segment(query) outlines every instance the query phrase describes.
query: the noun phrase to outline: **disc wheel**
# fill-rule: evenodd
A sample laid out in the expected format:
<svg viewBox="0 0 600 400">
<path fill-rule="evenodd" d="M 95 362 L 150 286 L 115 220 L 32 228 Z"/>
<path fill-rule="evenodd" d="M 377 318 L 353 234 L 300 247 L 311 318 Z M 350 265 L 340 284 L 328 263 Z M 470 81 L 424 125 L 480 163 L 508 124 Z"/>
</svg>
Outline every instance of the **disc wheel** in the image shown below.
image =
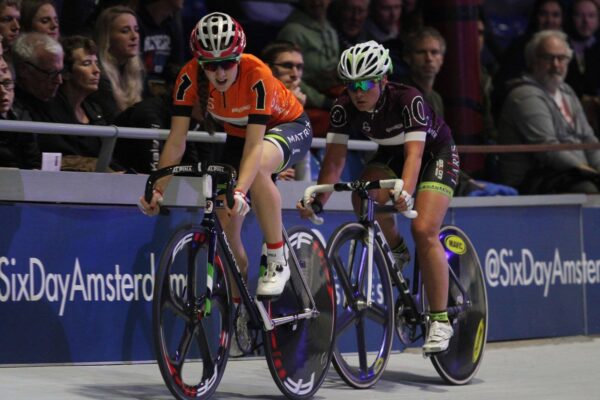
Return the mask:
<svg viewBox="0 0 600 400">
<path fill-rule="evenodd" d="M 288 231 L 290 245 L 296 254 L 300 264 L 297 269 L 292 265 L 293 259 L 289 254 L 287 258 L 290 265 L 291 276 L 281 296 L 274 301 L 267 302 L 268 311 L 271 317 L 275 318 L 292 315 L 310 309 L 309 298 L 302 284 L 300 274 L 303 276 L 314 299 L 319 314 L 316 318 L 304 319 L 275 327 L 272 331 L 264 332 L 265 355 L 271 374 L 278 387 L 285 396 L 291 399 L 306 399 L 312 397 L 320 387 L 328 371 L 331 359 L 331 344 L 334 338 L 335 308 L 335 296 L 332 276 L 326 257 L 324 246 L 313 232 L 303 227 L 294 227 Z"/>
<path fill-rule="evenodd" d="M 454 334 L 451 340 L 447 351 L 431 357 L 431 361 L 439 374 L 447 383 L 459 385 L 468 383 L 476 374 L 481 364 L 487 339 L 488 315 L 487 298 L 485 282 L 479 259 L 472 243 L 463 231 L 453 226 L 446 226 L 441 229 L 440 239 L 444 247 L 451 273 L 450 278 L 448 308 L 470 303 L 465 312 L 458 316 L 453 322 Z M 457 280 L 466 291 L 466 299 L 458 289 Z"/>
</svg>

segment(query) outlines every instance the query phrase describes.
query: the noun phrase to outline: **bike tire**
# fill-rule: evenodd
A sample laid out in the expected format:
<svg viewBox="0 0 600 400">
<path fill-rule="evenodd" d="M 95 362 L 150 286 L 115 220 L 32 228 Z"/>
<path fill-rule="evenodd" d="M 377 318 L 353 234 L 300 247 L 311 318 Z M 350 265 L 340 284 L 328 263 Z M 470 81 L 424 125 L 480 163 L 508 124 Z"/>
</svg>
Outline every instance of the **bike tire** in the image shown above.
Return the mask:
<svg viewBox="0 0 600 400">
<path fill-rule="evenodd" d="M 273 379 L 280 390 L 289 399 L 306 399 L 312 397 L 320 387 L 326 377 L 331 359 L 331 344 L 334 338 L 335 308 L 335 294 L 332 274 L 326 258 L 324 246 L 313 232 L 303 227 L 294 227 L 288 231 L 290 245 L 294 250 L 301 265 L 297 269 L 290 266 L 291 276 L 281 296 L 276 300 L 267 303 L 267 310 L 272 318 L 294 314 L 306 308 L 310 303 L 302 284 L 298 271 L 302 274 L 313 296 L 319 315 L 315 318 L 299 320 L 293 323 L 281 325 L 268 332 L 263 332 L 265 356 Z M 293 262 L 292 257 L 288 256 L 288 262 Z"/>
<path fill-rule="evenodd" d="M 455 226 L 444 226 L 440 232 L 440 239 L 445 250 L 449 266 L 458 278 L 473 305 L 461 316 L 453 322 L 454 333 L 447 351 L 431 356 L 431 361 L 439 375 L 449 384 L 460 385 L 470 382 L 477 372 L 481 364 L 487 339 L 488 315 L 487 295 L 483 273 L 479 259 L 472 243 L 464 232 Z M 450 279 L 448 307 L 452 307 L 464 300 L 457 291 L 452 279 Z"/>
<path fill-rule="evenodd" d="M 184 400 L 193 399 L 208 399 L 216 390 L 224 373 L 228 358 L 228 351 L 233 333 L 232 318 L 231 293 L 221 255 L 222 251 L 217 244 L 212 291 L 207 290 L 207 269 L 212 267 L 208 264 L 208 241 L 209 235 L 202 226 L 189 226 L 176 232 L 168 244 L 161 258 L 154 287 L 153 308 L 153 340 L 159 368 L 165 384 L 176 399 Z M 211 313 L 205 314 L 209 308 Z"/>
<path fill-rule="evenodd" d="M 366 389 L 376 384 L 382 376 L 390 356 L 394 334 L 394 298 L 388 266 L 383 251 L 376 240 L 374 244 L 373 259 L 373 284 L 377 285 L 376 302 L 370 307 L 360 308 L 356 301 L 366 299 L 365 281 L 356 274 L 357 268 L 362 264 L 360 260 L 349 256 L 351 243 L 356 243 L 354 255 L 367 250 L 365 239 L 368 230 L 359 223 L 352 222 L 340 226 L 332 235 L 329 241 L 327 253 L 336 277 L 336 284 L 342 289 L 338 298 L 341 305 L 337 312 L 336 325 L 336 338 L 333 354 L 333 364 L 340 377 L 350 386 L 360 389 Z M 357 353 L 350 353 L 341 349 L 349 343 Z M 346 301 L 349 294 L 354 297 L 352 303 Z M 365 260 L 366 254 L 361 258 Z"/>
</svg>

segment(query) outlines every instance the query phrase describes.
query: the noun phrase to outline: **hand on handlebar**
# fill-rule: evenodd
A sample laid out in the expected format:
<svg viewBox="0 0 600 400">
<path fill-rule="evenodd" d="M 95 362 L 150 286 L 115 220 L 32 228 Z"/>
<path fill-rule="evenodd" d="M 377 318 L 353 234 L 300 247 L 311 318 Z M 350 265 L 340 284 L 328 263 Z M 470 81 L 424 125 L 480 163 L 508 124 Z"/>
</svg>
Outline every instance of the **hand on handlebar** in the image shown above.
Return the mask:
<svg viewBox="0 0 600 400">
<path fill-rule="evenodd" d="M 402 212 L 411 211 L 414 206 L 414 199 L 409 193 L 404 190 L 398 191 L 394 189 L 390 191 L 391 198 L 392 197 L 394 202 L 394 206 L 398 211 Z"/>
<path fill-rule="evenodd" d="M 233 195 L 234 201 L 234 205 L 230 210 L 232 215 L 237 215 L 244 216 L 250 211 L 250 207 L 249 202 L 244 192 L 240 190 L 235 190 Z"/>
<path fill-rule="evenodd" d="M 317 215 L 322 209 L 322 205 L 319 201 L 314 199 L 312 196 L 307 203 L 301 198 L 297 203 L 296 207 L 299 211 L 302 219 L 309 219 L 313 223 L 317 225 L 321 225 L 324 221 L 324 219 Z"/>
<path fill-rule="evenodd" d="M 155 216 L 159 213 L 160 209 L 160 205 L 161 205 L 163 201 L 163 197 L 162 193 L 158 190 L 154 189 L 152 193 L 152 198 L 149 203 L 144 199 L 144 196 L 141 196 L 137 205 L 141 212 L 149 216 Z"/>
</svg>

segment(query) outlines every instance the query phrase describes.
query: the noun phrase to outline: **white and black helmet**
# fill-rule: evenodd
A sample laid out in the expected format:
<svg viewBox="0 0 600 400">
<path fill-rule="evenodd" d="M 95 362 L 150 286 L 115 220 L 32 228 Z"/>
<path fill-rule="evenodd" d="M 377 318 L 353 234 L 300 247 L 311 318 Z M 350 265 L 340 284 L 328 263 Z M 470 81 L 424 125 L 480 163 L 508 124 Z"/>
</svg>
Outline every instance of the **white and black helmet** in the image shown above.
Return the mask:
<svg viewBox="0 0 600 400">
<path fill-rule="evenodd" d="M 347 49 L 342 53 L 338 67 L 338 73 L 341 79 L 347 81 L 355 81 L 375 78 L 379 78 L 388 73 L 392 72 L 392 62 L 387 49 L 380 44 L 372 40 L 367 42 L 357 44 Z"/>
</svg>

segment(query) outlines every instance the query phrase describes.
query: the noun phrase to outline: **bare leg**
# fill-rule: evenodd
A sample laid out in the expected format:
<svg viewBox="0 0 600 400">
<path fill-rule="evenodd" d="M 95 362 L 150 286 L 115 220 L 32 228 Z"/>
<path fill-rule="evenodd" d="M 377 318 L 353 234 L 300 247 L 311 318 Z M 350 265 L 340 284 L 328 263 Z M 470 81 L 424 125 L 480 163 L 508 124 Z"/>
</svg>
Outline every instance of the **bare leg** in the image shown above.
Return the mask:
<svg viewBox="0 0 600 400">
<path fill-rule="evenodd" d="M 282 241 L 282 214 L 281 197 L 280 192 L 271 178 L 272 174 L 282 162 L 282 156 L 278 148 L 268 141 L 264 141 L 262 157 L 258 173 L 250 189 L 252 200 L 252 206 L 262 230 L 264 236 L 267 243 L 277 243 Z"/>
<path fill-rule="evenodd" d="M 447 304 L 449 279 L 447 262 L 443 248 L 439 240 L 440 228 L 449 205 L 450 199 L 442 194 L 432 191 L 421 191 L 416 198 L 415 208 L 419 214 L 412 224 L 412 234 L 416 244 L 418 259 L 428 300 L 431 310 L 437 311 L 446 310 Z"/>
<path fill-rule="evenodd" d="M 239 215 L 232 217 L 228 216 L 226 209 L 217 210 L 217 215 L 225 233 L 230 246 L 243 278 L 245 282 L 247 282 L 248 270 L 248 260 L 246 252 L 241 239 L 241 230 L 243 223 L 245 217 Z M 237 285 L 232 285 L 232 293 L 233 297 L 239 297 L 240 295 Z"/>
</svg>

